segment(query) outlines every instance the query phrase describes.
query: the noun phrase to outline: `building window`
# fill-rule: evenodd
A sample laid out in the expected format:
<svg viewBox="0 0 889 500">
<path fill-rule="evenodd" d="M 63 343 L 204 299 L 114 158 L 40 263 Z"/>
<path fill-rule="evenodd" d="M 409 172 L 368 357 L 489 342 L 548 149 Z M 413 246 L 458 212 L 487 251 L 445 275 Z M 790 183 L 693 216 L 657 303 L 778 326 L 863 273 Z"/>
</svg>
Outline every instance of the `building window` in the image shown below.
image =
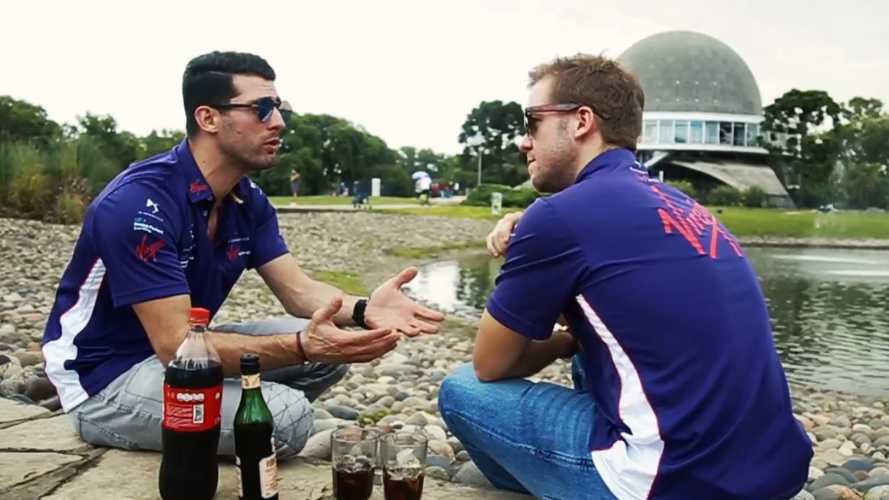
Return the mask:
<svg viewBox="0 0 889 500">
<path fill-rule="evenodd" d="M 747 124 L 746 135 L 746 142 L 747 146 L 753 147 L 758 146 L 759 126 L 758 124 Z"/>
<path fill-rule="evenodd" d="M 737 122 L 734 125 L 733 144 L 736 146 L 745 146 L 745 124 Z"/>
<path fill-rule="evenodd" d="M 683 144 L 688 143 L 688 128 L 689 122 L 684 120 L 678 120 L 674 122 L 674 137 L 675 143 L 679 144 Z"/>
<path fill-rule="evenodd" d="M 705 143 L 708 144 L 714 144 L 714 145 L 719 143 L 719 122 L 711 122 L 709 121 L 705 123 L 706 128 Z"/>
<path fill-rule="evenodd" d="M 732 126 L 732 122 L 719 122 L 719 143 L 723 145 L 732 145 L 733 141 Z"/>
<path fill-rule="evenodd" d="M 664 144 L 668 144 L 673 143 L 673 120 L 660 120 L 659 123 L 659 133 L 658 142 Z"/>
<path fill-rule="evenodd" d="M 644 124 L 644 128 L 642 142 L 645 143 L 653 143 L 657 142 L 657 121 L 653 120 L 645 120 Z"/>
<path fill-rule="evenodd" d="M 690 131 L 689 142 L 693 144 L 704 144 L 704 137 L 703 133 L 704 123 L 699 121 L 691 121 L 690 124 Z"/>
</svg>

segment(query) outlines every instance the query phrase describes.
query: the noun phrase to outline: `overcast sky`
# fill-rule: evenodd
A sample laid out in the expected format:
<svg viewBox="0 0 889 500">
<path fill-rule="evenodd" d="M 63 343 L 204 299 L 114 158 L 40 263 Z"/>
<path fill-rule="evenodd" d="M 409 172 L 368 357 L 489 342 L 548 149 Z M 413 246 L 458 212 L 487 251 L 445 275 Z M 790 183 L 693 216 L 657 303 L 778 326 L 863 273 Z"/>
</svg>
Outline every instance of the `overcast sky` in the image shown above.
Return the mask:
<svg viewBox="0 0 889 500">
<path fill-rule="evenodd" d="M 346 118 L 385 140 L 392 148 L 409 145 L 456 153 L 459 129 L 468 112 L 482 100 L 514 100 L 525 103 L 527 70 L 555 56 L 586 52 L 618 56 L 639 39 L 667 30 L 692 30 L 714 36 L 732 47 L 747 62 L 758 82 L 764 106 L 790 88 L 824 89 L 838 102 L 859 95 L 889 101 L 889 0 L 632 1 L 556 0 L 473 1 L 227 1 L 30 1 L 4 2 L 0 35 L 0 93 L 41 105 L 57 121 L 70 122 L 85 112 L 113 115 L 121 128 L 141 135 L 160 128 L 184 129 L 180 89 L 182 71 L 190 57 L 213 50 L 251 51 L 265 57 L 278 72 L 277 89 L 301 113 L 327 113 Z"/>
</svg>

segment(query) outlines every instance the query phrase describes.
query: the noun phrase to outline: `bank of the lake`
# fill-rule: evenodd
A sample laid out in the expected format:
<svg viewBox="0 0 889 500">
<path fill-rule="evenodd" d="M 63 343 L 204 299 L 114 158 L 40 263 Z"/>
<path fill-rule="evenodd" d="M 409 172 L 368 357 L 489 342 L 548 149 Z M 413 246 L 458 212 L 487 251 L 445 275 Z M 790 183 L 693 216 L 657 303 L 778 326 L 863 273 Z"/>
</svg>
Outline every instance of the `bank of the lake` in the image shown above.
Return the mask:
<svg viewBox="0 0 889 500">
<path fill-rule="evenodd" d="M 395 352 L 376 362 L 355 366 L 346 380 L 316 402 L 316 431 L 304 453 L 310 456 L 325 456 L 330 430 L 344 422 L 360 419 L 395 426 L 422 428 L 433 438 L 429 475 L 469 483 L 482 482 L 461 445 L 449 434 L 437 411 L 438 386 L 446 374 L 470 358 L 474 320 L 460 317 L 450 319 L 441 335 L 404 340 Z M 351 285 L 367 290 L 406 265 L 440 258 L 476 241 L 480 245 L 494 223 L 489 219 L 362 213 L 300 213 L 281 216 L 281 231 L 301 265 L 311 272 L 344 279 Z M 55 410 L 58 406 L 44 378 L 39 343 L 59 278 L 70 256 L 80 227 L 45 224 L 31 221 L 0 219 L 0 394 L 41 404 Z M 793 386 L 795 411 L 815 441 L 816 459 L 812 462 L 810 491 L 853 487 L 862 492 L 889 485 L 889 416 L 886 411 L 889 397 L 858 396 Z M 255 273 L 245 273 L 214 322 L 248 321 L 283 314 L 280 306 Z M 538 378 L 569 384 L 566 365 L 559 363 L 545 369 Z"/>
</svg>

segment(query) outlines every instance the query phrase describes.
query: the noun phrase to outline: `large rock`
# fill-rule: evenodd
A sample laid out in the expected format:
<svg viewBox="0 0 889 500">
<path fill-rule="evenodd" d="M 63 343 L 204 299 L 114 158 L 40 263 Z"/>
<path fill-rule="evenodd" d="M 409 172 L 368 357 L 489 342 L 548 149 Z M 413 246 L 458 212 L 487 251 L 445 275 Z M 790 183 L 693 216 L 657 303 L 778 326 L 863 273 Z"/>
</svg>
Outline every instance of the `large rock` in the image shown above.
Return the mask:
<svg viewBox="0 0 889 500">
<path fill-rule="evenodd" d="M 881 486 L 875 487 L 867 491 L 867 493 L 864 498 L 867 500 L 889 500 L 889 485 L 885 486 Z"/>
<path fill-rule="evenodd" d="M 0 449 L 13 450 L 66 451 L 76 450 L 87 446 L 74 431 L 70 418 L 66 415 L 60 415 L 55 417 L 30 421 L 0 430 Z"/>
<path fill-rule="evenodd" d="M 490 482 L 477 467 L 474 462 L 470 461 L 465 463 L 457 472 L 454 476 L 453 480 L 456 482 L 477 487 L 489 488 L 493 488 L 493 486 Z"/>
<path fill-rule="evenodd" d="M 0 452 L 0 490 L 6 489 L 57 469 L 65 465 L 81 460 L 80 456 L 46 452 L 28 453 L 14 453 Z"/>
<path fill-rule="evenodd" d="M 33 418 L 48 415 L 50 412 L 38 406 L 27 405 L 6 399 L 0 398 L 0 424 Z"/>
<path fill-rule="evenodd" d="M 856 492 L 848 487 L 839 485 L 833 485 L 812 491 L 815 500 L 860 500 L 861 496 Z"/>
<path fill-rule="evenodd" d="M 326 460 L 330 460 L 331 456 L 331 435 L 334 429 L 328 429 L 311 436 L 304 447 L 299 454 L 300 457 Z"/>
</svg>

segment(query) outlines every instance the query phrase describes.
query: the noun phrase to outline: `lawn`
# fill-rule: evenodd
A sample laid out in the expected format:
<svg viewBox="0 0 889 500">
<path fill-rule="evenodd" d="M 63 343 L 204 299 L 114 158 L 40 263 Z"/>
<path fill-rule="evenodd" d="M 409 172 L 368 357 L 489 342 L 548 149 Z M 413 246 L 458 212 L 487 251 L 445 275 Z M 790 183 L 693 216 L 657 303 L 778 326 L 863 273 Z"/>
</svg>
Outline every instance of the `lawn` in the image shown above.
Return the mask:
<svg viewBox="0 0 889 500">
<path fill-rule="evenodd" d="M 315 196 L 299 196 L 295 202 L 299 205 L 352 205 L 352 196 L 346 196 L 313 195 Z M 419 204 L 417 198 L 411 197 L 390 197 L 383 196 L 379 197 L 370 197 L 371 205 L 392 204 Z M 286 205 L 294 202 L 294 198 L 287 196 L 272 196 L 269 197 L 273 204 L 278 205 Z"/>
<path fill-rule="evenodd" d="M 727 208 L 709 207 L 710 211 L 720 219 L 733 234 L 739 237 L 746 236 L 807 237 L 853 239 L 889 239 L 889 213 L 869 213 L 853 211 L 843 211 L 832 213 L 821 213 L 809 210 L 799 210 L 755 209 L 736 207 Z M 386 210 L 385 213 L 394 213 L 493 220 L 499 219 L 502 215 L 492 215 L 489 207 L 458 206 L 439 206 Z M 518 209 L 508 208 L 503 213 Z"/>
<path fill-rule="evenodd" d="M 716 215 L 735 236 L 774 236 L 863 239 L 889 239 L 889 213 L 871 213 L 852 211 L 843 211 L 832 213 L 821 213 L 808 210 L 793 211 L 764 209 L 734 208 L 723 208 L 721 214 L 714 206 L 709 210 Z"/>
</svg>

